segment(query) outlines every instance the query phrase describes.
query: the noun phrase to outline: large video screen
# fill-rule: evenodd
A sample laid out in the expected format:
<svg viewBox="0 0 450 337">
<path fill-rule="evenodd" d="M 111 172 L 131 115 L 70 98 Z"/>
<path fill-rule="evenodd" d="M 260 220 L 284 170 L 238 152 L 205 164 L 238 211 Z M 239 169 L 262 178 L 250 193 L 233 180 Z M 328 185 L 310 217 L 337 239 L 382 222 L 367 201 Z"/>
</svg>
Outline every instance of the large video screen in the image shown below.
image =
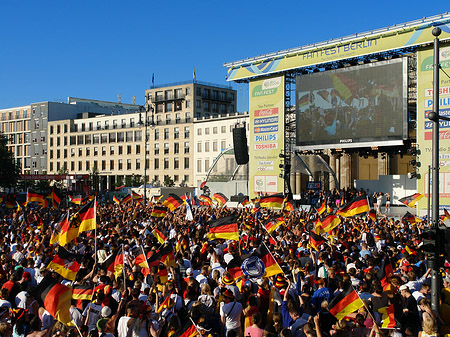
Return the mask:
<svg viewBox="0 0 450 337">
<path fill-rule="evenodd" d="M 345 148 L 349 147 L 368 146 L 399 145 L 407 136 L 407 68 L 406 59 L 395 59 L 333 70 L 296 76 L 296 107 L 297 111 L 296 126 L 296 145 L 301 149 Z"/>
</svg>

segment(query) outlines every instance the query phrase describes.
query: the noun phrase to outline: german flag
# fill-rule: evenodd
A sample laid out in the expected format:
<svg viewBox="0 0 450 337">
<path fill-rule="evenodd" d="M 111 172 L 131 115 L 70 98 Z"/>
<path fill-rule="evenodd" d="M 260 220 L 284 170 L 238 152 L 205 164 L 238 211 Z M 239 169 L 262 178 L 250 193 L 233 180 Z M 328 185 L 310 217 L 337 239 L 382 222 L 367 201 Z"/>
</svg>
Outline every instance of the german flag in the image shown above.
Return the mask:
<svg viewBox="0 0 450 337">
<path fill-rule="evenodd" d="M 317 210 L 317 212 L 320 214 L 318 215 L 322 215 L 325 212 L 327 207 L 326 200 L 324 200 L 320 207 Z"/>
<path fill-rule="evenodd" d="M 96 223 L 96 207 L 95 198 L 82 207 L 72 218 L 71 221 L 78 225 L 79 229 L 79 233 L 95 229 Z"/>
<path fill-rule="evenodd" d="M 212 199 L 208 196 L 203 194 L 199 196 L 199 199 L 202 205 L 206 206 L 210 206 L 214 203 L 212 203 Z"/>
<path fill-rule="evenodd" d="M 228 201 L 229 199 L 222 193 L 215 193 L 212 198 L 213 200 L 217 201 L 220 206 L 221 206 L 225 205 Z"/>
<path fill-rule="evenodd" d="M 284 197 L 282 193 L 278 193 L 269 196 L 261 197 L 259 201 L 260 207 L 273 208 L 282 208 L 283 204 Z"/>
<path fill-rule="evenodd" d="M 71 253 L 64 249 L 63 247 L 59 246 L 57 254 L 54 256 L 52 261 L 48 264 L 47 269 L 53 269 L 57 273 L 66 279 L 74 281 L 79 270 L 81 266 L 80 261 L 82 257 Z"/>
<path fill-rule="evenodd" d="M 377 276 L 380 281 L 383 288 L 383 290 L 385 290 L 389 287 L 390 283 L 389 281 L 390 277 L 394 274 L 392 265 L 389 257 L 385 257 L 385 258 L 382 263 L 381 269 L 377 272 Z"/>
<path fill-rule="evenodd" d="M 294 211 L 294 208 L 292 203 L 288 201 L 286 203 L 285 201 L 284 207 L 284 211 L 290 212 Z"/>
<path fill-rule="evenodd" d="M 417 255 L 417 252 L 412 249 L 407 245 L 406 245 L 404 249 L 402 249 L 401 253 L 403 254 L 408 253 L 408 255 Z"/>
<path fill-rule="evenodd" d="M 267 231 L 268 232 L 271 234 L 281 225 L 285 224 L 283 217 L 278 217 L 280 218 L 273 219 L 269 219 L 264 222 L 263 225 Z"/>
<path fill-rule="evenodd" d="M 179 238 L 176 244 L 176 251 L 178 252 L 180 250 L 187 250 L 188 246 L 188 239 L 184 236 L 183 236 Z"/>
<path fill-rule="evenodd" d="M 379 308 L 378 311 L 381 315 L 382 323 L 381 328 L 393 329 L 396 328 L 395 311 L 395 309 L 394 304 L 389 305 L 391 306 Z"/>
<path fill-rule="evenodd" d="M 178 196 L 174 194 L 169 194 L 169 196 L 163 203 L 164 206 L 168 207 L 171 212 L 172 212 L 175 210 L 185 202 Z"/>
<path fill-rule="evenodd" d="M 154 203 L 156 203 L 160 202 L 160 201 L 164 196 L 165 195 L 160 195 L 162 196 L 154 197 Z"/>
<path fill-rule="evenodd" d="M 164 300 L 160 305 L 158 309 L 157 308 L 157 313 L 161 313 L 164 309 L 165 308 L 167 308 L 169 303 L 171 300 L 171 298 L 172 292 L 168 294 Z"/>
<path fill-rule="evenodd" d="M 132 192 L 132 199 L 137 200 L 143 199 L 141 198 L 143 197 L 139 194 L 133 191 Z"/>
<path fill-rule="evenodd" d="M 364 194 L 360 196 L 355 198 L 340 209 L 337 212 L 337 214 L 344 217 L 348 217 L 356 215 L 364 212 L 368 212 L 370 209 L 367 198 Z"/>
<path fill-rule="evenodd" d="M 154 206 L 151 213 L 151 217 L 164 217 L 167 213 L 168 210 L 167 207 L 163 206 Z"/>
<path fill-rule="evenodd" d="M 244 206 L 249 205 L 250 204 L 249 199 L 247 196 L 242 202 L 241 200 L 241 205 Z"/>
<path fill-rule="evenodd" d="M 167 283 L 168 279 L 168 271 L 166 267 L 167 266 L 160 265 L 158 268 L 158 273 L 161 284 L 163 284 Z"/>
<path fill-rule="evenodd" d="M 5 204 L 6 208 L 10 209 L 14 208 L 14 202 L 8 199 L 9 200 L 6 200 Z"/>
<path fill-rule="evenodd" d="M 69 195 L 68 198 L 69 198 L 69 202 L 71 202 L 75 204 L 80 205 L 82 204 L 83 198 L 81 197 L 73 197 Z"/>
<path fill-rule="evenodd" d="M 227 270 L 234 279 L 236 279 L 244 275 L 243 271 L 241 267 L 243 262 L 245 258 L 240 256 L 237 256 L 230 261 L 227 266 Z"/>
<path fill-rule="evenodd" d="M 239 241 L 239 230 L 237 221 L 237 217 L 235 215 L 231 215 L 219 219 L 209 223 L 209 232 L 206 236 L 211 240 L 218 239 L 222 239 Z"/>
<path fill-rule="evenodd" d="M 398 199 L 398 201 L 408 206 L 409 207 L 415 207 L 415 204 L 425 195 L 423 195 L 419 193 L 415 193 L 415 194 L 402 198 Z"/>
<path fill-rule="evenodd" d="M 370 219 L 374 222 L 378 219 L 377 218 L 376 211 L 374 210 L 369 210 L 368 215 Z"/>
<path fill-rule="evenodd" d="M 114 274 L 116 278 L 117 279 L 120 275 L 122 272 L 124 266 L 124 262 L 122 248 L 121 248 L 117 250 L 109 257 L 103 262 L 102 267 L 103 270 L 108 271 Z"/>
<path fill-rule="evenodd" d="M 161 257 L 160 261 L 166 265 L 168 267 L 175 267 L 175 259 L 172 245 L 171 244 L 167 244 L 162 248 L 160 249 L 158 253 L 159 253 Z"/>
<path fill-rule="evenodd" d="M 156 238 L 160 244 L 164 244 L 164 243 L 167 239 L 163 233 L 156 228 L 154 229 L 153 229 L 152 233 Z"/>
<path fill-rule="evenodd" d="M 311 230 L 309 233 L 309 240 L 310 246 L 316 250 L 317 251 L 319 251 L 319 246 L 325 242 L 327 240 L 320 235 Z"/>
<path fill-rule="evenodd" d="M 325 232 L 324 231 L 322 228 L 322 223 L 319 217 L 315 220 L 314 225 L 313 232 L 317 234 L 321 234 Z"/>
<path fill-rule="evenodd" d="M 349 285 L 330 302 L 328 308 L 329 312 L 333 315 L 339 320 L 343 319 L 346 316 L 352 313 L 360 308 L 364 306 L 364 304 L 356 292 L 352 287 L 350 283 Z"/>
<path fill-rule="evenodd" d="M 87 300 L 91 301 L 94 293 L 94 287 L 90 285 L 73 285 L 72 288 L 72 299 L 79 300 Z"/>
<path fill-rule="evenodd" d="M 127 195 L 122 199 L 122 203 L 126 203 L 130 201 L 131 200 L 132 200 L 131 194 L 130 196 L 129 194 Z"/>
<path fill-rule="evenodd" d="M 27 192 L 27 204 L 31 202 L 35 202 L 42 203 L 44 199 L 44 196 L 40 194 L 33 192 L 29 192 L 31 191 Z"/>
<path fill-rule="evenodd" d="M 121 201 L 117 198 L 118 197 L 114 195 L 113 198 L 113 202 L 118 205 L 120 205 Z"/>
<path fill-rule="evenodd" d="M 72 293 L 72 289 L 68 287 L 57 282 L 51 275 L 47 275 L 39 284 L 37 290 L 38 297 L 40 297 L 44 305 L 44 307 L 49 313 L 53 317 L 64 324 L 71 322 L 71 318 L 69 310 L 71 303 Z"/>
<path fill-rule="evenodd" d="M 341 221 L 339 217 L 335 215 L 328 215 L 326 218 L 321 220 L 322 225 L 321 228 L 324 232 L 329 232 L 331 231 L 341 223 Z"/>
<path fill-rule="evenodd" d="M 450 219 L 450 214 L 444 207 L 444 215 L 442 215 L 440 219 L 442 220 L 440 221 L 447 221 L 445 220 Z"/>
<path fill-rule="evenodd" d="M 276 275 L 283 272 L 265 244 L 263 242 L 256 250 L 252 252 L 250 256 L 255 256 L 261 259 L 265 266 L 265 277 L 269 277 L 273 275 Z"/>
<path fill-rule="evenodd" d="M 64 212 L 60 217 L 57 224 L 56 224 L 51 236 L 50 240 L 50 244 L 58 243 L 60 235 L 62 231 L 62 227 L 64 226 L 64 222 L 67 222 L 68 220 L 68 212 Z"/>
<path fill-rule="evenodd" d="M 191 337 L 195 336 L 200 335 L 192 320 L 187 320 L 179 330 L 172 335 L 172 337 Z"/>
<path fill-rule="evenodd" d="M 57 240 L 60 246 L 63 246 L 77 238 L 79 234 L 79 222 L 75 221 L 71 221 L 73 217 L 66 216 L 68 217 L 63 218 L 61 222 L 59 223 L 59 227 L 61 228 L 59 236 Z"/>
<path fill-rule="evenodd" d="M 402 217 L 402 221 L 414 224 L 414 223 L 418 223 L 422 221 L 423 220 L 415 216 L 409 212 L 405 212 L 407 213 Z"/>
<path fill-rule="evenodd" d="M 60 204 L 63 197 L 59 189 L 54 186 L 53 186 L 51 194 L 51 197 L 53 201 L 53 207 L 56 209 L 58 209 Z"/>
</svg>

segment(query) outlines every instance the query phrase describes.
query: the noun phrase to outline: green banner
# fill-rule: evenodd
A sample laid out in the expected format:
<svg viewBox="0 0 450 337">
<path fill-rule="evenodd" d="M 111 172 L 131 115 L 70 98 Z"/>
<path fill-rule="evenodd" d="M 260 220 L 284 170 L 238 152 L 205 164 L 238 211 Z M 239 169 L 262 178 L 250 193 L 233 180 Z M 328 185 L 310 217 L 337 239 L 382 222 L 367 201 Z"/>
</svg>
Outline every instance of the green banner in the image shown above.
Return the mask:
<svg viewBox="0 0 450 337">
<path fill-rule="evenodd" d="M 427 117 L 428 112 L 432 111 L 433 105 L 433 49 L 432 46 L 418 51 L 417 56 L 417 139 L 419 153 L 417 161 L 421 163 L 419 169 L 420 177 L 417 181 L 417 191 L 422 194 L 428 197 L 428 166 L 432 164 L 432 123 Z M 446 208 L 450 211 L 450 121 L 439 120 L 439 187 L 440 209 Z M 440 62 L 441 68 L 439 86 L 439 114 L 442 116 L 450 117 L 450 78 L 446 75 L 450 73 L 450 44 L 441 44 L 440 49 Z M 418 203 L 418 208 L 423 210 L 427 208 L 427 198 L 422 198 Z"/>
<path fill-rule="evenodd" d="M 305 67 L 323 63 L 332 62 L 392 50 L 432 43 L 434 38 L 431 32 L 435 25 L 442 29 L 441 40 L 450 39 L 450 22 L 449 15 L 445 15 L 445 19 L 440 22 L 433 25 L 429 23 L 423 23 L 406 27 L 390 27 L 379 33 L 373 32 L 362 37 L 355 36 L 355 38 L 337 42 L 321 43 L 319 47 L 314 46 L 278 53 L 274 56 L 263 57 L 247 62 L 238 63 L 238 62 L 227 64 L 228 69 L 227 74 L 227 81 L 231 81 L 282 72 L 287 70 Z"/>
<path fill-rule="evenodd" d="M 279 154 L 283 152 L 284 148 L 284 76 L 278 77 L 270 77 L 263 80 L 251 81 L 249 87 L 250 100 L 249 104 L 250 116 L 249 165 L 249 189 L 250 197 L 253 198 L 258 195 L 272 194 L 284 191 L 284 183 L 283 179 L 279 177 L 281 170 L 279 166 L 282 162 Z"/>
</svg>

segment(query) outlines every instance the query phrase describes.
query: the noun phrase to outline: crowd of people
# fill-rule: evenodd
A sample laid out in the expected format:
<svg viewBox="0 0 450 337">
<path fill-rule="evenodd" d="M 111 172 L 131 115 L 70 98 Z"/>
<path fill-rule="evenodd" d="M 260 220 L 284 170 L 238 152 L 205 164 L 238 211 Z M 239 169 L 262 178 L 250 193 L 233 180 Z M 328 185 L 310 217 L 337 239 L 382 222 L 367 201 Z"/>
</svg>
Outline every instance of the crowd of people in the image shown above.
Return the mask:
<svg viewBox="0 0 450 337">
<path fill-rule="evenodd" d="M 432 311 L 430 304 L 430 271 L 426 256 L 420 250 L 422 232 L 427 226 L 426 222 L 405 223 L 400 219 L 379 217 L 374 221 L 364 214 L 346 218 L 333 230 L 321 236 L 326 239 L 317 247 L 311 246 L 310 235 L 316 226 L 317 210 L 283 212 L 271 209 L 251 207 L 192 207 L 193 220 L 186 220 L 186 207 L 182 206 L 162 216 L 152 216 L 153 204 L 144 205 L 135 201 L 120 204 L 106 202 L 96 205 L 96 230 L 82 233 L 64 247 L 69 252 L 81 256 L 80 267 L 73 282 L 50 267 L 59 245 L 50 241 L 63 213 L 75 213 L 77 206 L 61 209 L 34 207 L 1 210 L 0 235 L 0 334 L 5 337 L 84 336 L 111 337 L 190 336 L 296 336 L 318 337 L 371 336 L 444 336 L 450 333 L 450 274 L 446 268 L 442 269 L 443 286 L 438 311 Z M 250 277 L 245 274 L 235 279 L 228 265 L 239 256 L 249 254 L 262 245 L 267 247 L 282 272 L 270 276 Z M 49 314 L 54 304 L 50 295 L 39 292 L 41 281 L 49 278 L 73 289 L 93 289 L 91 297 L 82 299 L 72 295 L 70 309 L 71 324 L 63 324 Z M 235 214 L 239 225 L 239 242 L 220 239 L 210 241 L 207 236 L 209 222 Z M 329 310 L 334 298 L 351 286 L 365 305 L 338 320 Z M 162 247 L 172 247 L 174 263 L 165 265 L 161 262 L 146 269 L 136 259 L 143 251 L 149 261 Z M 112 272 L 104 266 L 108 258 L 120 250 L 124 257 L 122 271 Z M 281 223 L 272 234 L 263 227 L 266 219 L 280 219 Z M 392 265 L 393 275 L 385 275 L 386 260 Z M 345 195 L 338 192 L 329 194 L 341 199 Z M 331 210 L 336 211 L 337 203 L 330 202 Z M 154 232 L 162 233 L 165 243 Z"/>
</svg>

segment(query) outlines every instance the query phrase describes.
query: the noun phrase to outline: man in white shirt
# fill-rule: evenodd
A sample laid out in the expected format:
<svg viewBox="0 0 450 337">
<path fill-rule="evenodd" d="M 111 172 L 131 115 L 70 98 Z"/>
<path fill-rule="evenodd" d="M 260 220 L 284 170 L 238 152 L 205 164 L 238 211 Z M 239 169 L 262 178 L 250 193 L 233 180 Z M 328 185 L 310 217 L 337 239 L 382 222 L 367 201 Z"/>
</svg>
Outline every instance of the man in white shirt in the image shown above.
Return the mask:
<svg viewBox="0 0 450 337">
<path fill-rule="evenodd" d="M 228 331 L 236 331 L 236 336 L 242 336 L 241 321 L 241 317 L 243 309 L 241 304 L 235 301 L 233 293 L 230 289 L 226 289 L 223 295 L 224 295 L 225 303 L 223 301 L 220 306 L 220 314 L 222 327 L 225 329 L 225 335 L 228 335 Z"/>
</svg>

